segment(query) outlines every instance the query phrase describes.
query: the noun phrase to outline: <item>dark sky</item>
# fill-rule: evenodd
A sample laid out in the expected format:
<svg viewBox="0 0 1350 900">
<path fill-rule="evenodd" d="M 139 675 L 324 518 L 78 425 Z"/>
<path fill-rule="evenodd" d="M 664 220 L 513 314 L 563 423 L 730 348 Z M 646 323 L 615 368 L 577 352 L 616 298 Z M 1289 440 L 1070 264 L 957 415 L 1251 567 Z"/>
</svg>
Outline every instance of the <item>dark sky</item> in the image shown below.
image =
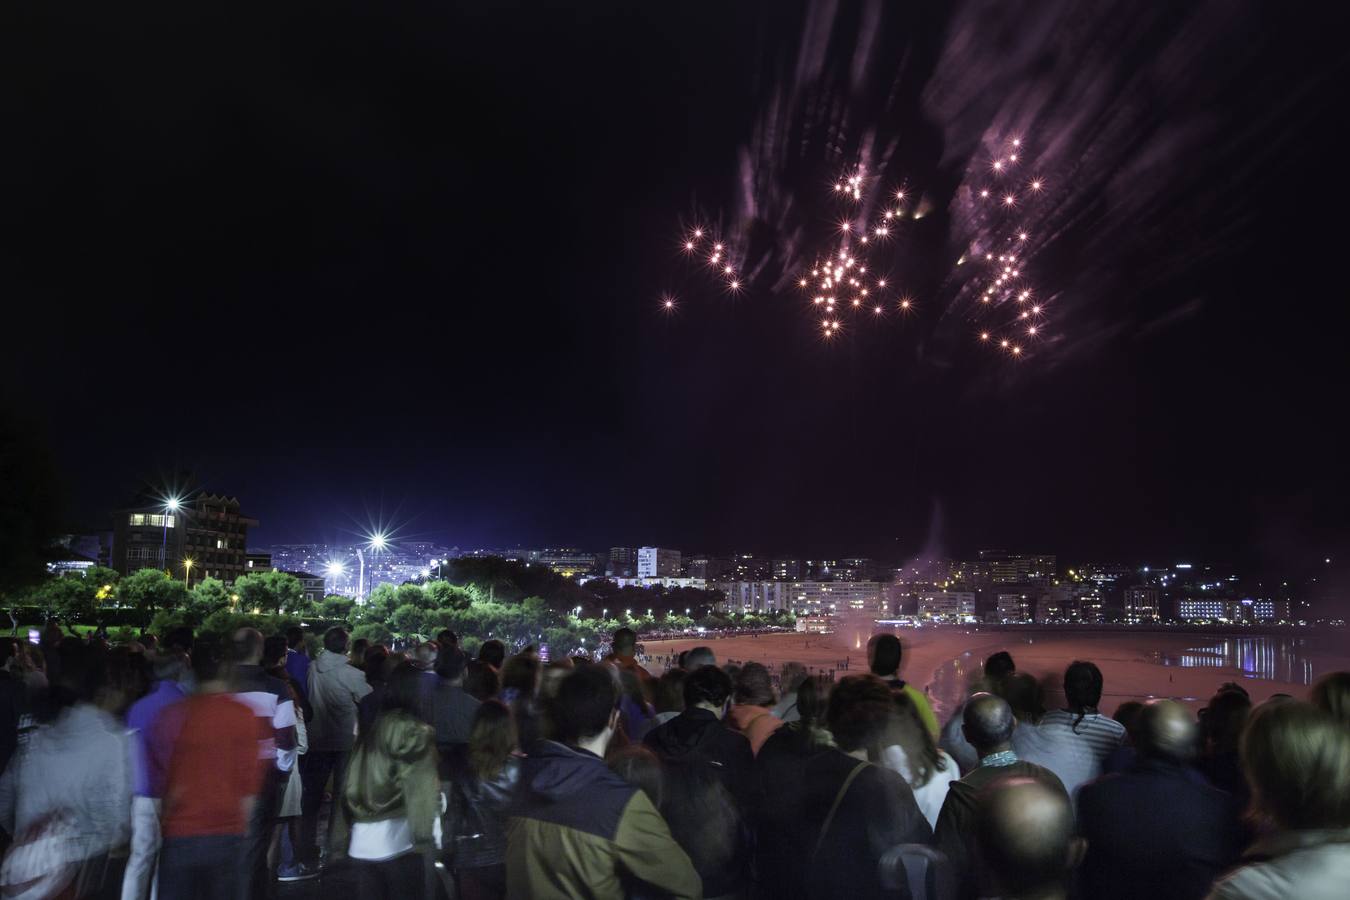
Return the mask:
<svg viewBox="0 0 1350 900">
<path fill-rule="evenodd" d="M 184 467 L 261 518 L 257 543 L 340 538 L 379 518 L 411 536 L 467 546 L 661 544 L 699 550 L 894 556 L 995 546 L 1128 560 L 1200 557 L 1296 568 L 1346 545 L 1345 386 L 1347 44 L 1329 3 L 1289 10 L 1274 4 L 977 4 L 623 3 L 8 4 L 0 17 L 0 215 L 6 409 L 34 427 L 62 471 L 71 524 L 94 524 L 146 479 Z M 1016 363 L 976 344 L 968 300 L 951 276 L 973 220 L 960 186 L 1007 136 L 1020 133 L 1051 189 L 1033 216 L 1035 277 L 1054 301 L 1045 335 Z M 829 184 L 861 160 L 885 182 L 911 184 L 931 212 L 897 245 L 892 269 L 919 302 L 909 319 L 857 325 L 827 344 L 789 279 L 830 220 Z M 754 278 L 732 298 L 677 253 L 684 225 L 718 227 Z M 673 317 L 658 307 L 666 290 L 680 300 Z"/>
</svg>

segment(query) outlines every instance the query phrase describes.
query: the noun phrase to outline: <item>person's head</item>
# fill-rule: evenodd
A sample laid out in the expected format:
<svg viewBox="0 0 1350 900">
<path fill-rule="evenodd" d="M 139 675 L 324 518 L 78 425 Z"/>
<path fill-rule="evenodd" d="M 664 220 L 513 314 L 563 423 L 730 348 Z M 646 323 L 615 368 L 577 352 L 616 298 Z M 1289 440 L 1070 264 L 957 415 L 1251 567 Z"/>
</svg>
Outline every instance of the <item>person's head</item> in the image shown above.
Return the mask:
<svg viewBox="0 0 1350 900">
<path fill-rule="evenodd" d="M 534 697 L 538 684 L 540 664 L 536 655 L 517 654 L 506 661 L 501 672 L 501 682 L 503 691 L 514 690 L 518 696 L 529 699 Z"/>
<path fill-rule="evenodd" d="M 274 668 L 284 665 L 288 650 L 287 637 L 280 635 L 268 636 L 264 641 L 261 662 L 265 668 Z"/>
<path fill-rule="evenodd" d="M 902 648 L 898 637 L 893 634 L 885 633 L 872 636 L 867 645 L 868 662 L 871 673 L 883 678 L 892 678 L 897 677 L 902 657 Z"/>
<path fill-rule="evenodd" d="M 680 669 L 671 669 L 661 675 L 657 682 L 655 690 L 655 709 L 656 713 L 669 712 L 681 712 L 685 709 L 684 690 L 684 684 L 688 677 L 688 673 Z"/>
<path fill-rule="evenodd" d="M 142 632 L 139 638 L 139 641 L 145 649 L 146 652 L 153 652 L 157 650 L 158 646 L 158 638 L 152 633 L 146 632 Z"/>
<path fill-rule="evenodd" d="M 261 663 L 264 647 L 264 638 L 259 630 L 248 627 L 238 629 L 234 634 L 232 641 L 232 660 L 238 665 L 257 665 Z"/>
<path fill-rule="evenodd" d="M 1063 682 L 1063 691 L 1070 710 L 1080 715 L 1095 711 L 1100 701 L 1103 689 L 1103 678 L 1100 670 L 1093 662 L 1076 660 L 1070 663 L 1065 672 Z"/>
<path fill-rule="evenodd" d="M 1035 677 L 1027 673 L 1013 673 L 1001 681 L 999 694 L 1006 700 L 1018 721 L 1033 724 L 1037 724 L 1045 712 L 1042 686 Z"/>
<path fill-rule="evenodd" d="M 765 707 L 772 707 L 777 701 L 770 675 L 766 667 L 757 662 L 748 662 L 738 673 L 733 692 L 734 702 L 738 705 Z"/>
<path fill-rule="evenodd" d="M 798 687 L 808 676 L 808 671 L 801 662 L 790 661 L 783 664 L 780 673 L 780 693 L 784 696 L 794 696 Z"/>
<path fill-rule="evenodd" d="M 997 684 L 1015 671 L 1015 665 L 1011 654 L 1006 651 L 998 651 L 987 658 L 984 663 L 983 669 L 986 681 L 992 685 Z"/>
<path fill-rule="evenodd" d="M 467 658 L 462 650 L 456 646 L 441 649 L 436 657 L 435 668 L 436 674 L 447 681 L 454 682 L 464 677 Z"/>
<path fill-rule="evenodd" d="M 464 668 L 462 686 L 465 692 L 481 702 L 496 696 L 500 688 L 499 677 L 495 668 L 481 660 L 468 661 Z"/>
<path fill-rule="evenodd" d="M 620 657 L 630 657 L 634 655 L 636 650 L 636 633 L 631 629 L 624 627 L 614 631 L 612 642 L 613 653 Z"/>
<path fill-rule="evenodd" d="M 381 699 L 380 715 L 397 711 L 419 719 L 424 711 L 423 675 L 421 670 L 404 658 L 397 665 L 387 676 L 384 693 Z M 391 662 L 387 658 L 386 667 Z"/>
<path fill-rule="evenodd" d="M 480 704 L 474 716 L 468 744 L 468 752 L 470 768 L 476 777 L 485 781 L 494 778 L 502 771 L 511 755 L 516 750 L 518 740 L 517 731 L 511 711 L 501 702 L 490 699 Z"/>
<path fill-rule="evenodd" d="M 981 757 L 1003 750 L 1008 749 L 1016 722 L 1009 704 L 1002 698 L 990 693 L 981 692 L 972 696 L 965 705 L 963 716 L 963 734 Z"/>
<path fill-rule="evenodd" d="M 429 671 L 435 665 L 440 648 L 435 642 L 426 641 L 417 645 L 414 650 L 412 660 L 414 665 L 424 671 Z"/>
<path fill-rule="evenodd" d="M 379 658 L 379 671 L 375 675 L 378 684 L 387 685 L 394 672 L 409 661 L 407 655 L 401 652 L 392 652 L 386 650 L 385 654 Z M 372 676 L 369 670 L 366 674 L 368 683 Z"/>
<path fill-rule="evenodd" d="M 562 680 L 576 668 L 572 659 L 563 656 L 563 658 L 551 661 L 542 668 L 539 684 L 539 695 L 544 698 L 550 698 L 556 695 L 559 686 Z"/>
<path fill-rule="evenodd" d="M 221 691 L 227 689 L 230 681 L 229 667 L 226 665 L 222 646 L 214 641 L 209 642 L 199 642 L 195 645 L 190 661 L 198 692 L 208 693 Z"/>
<path fill-rule="evenodd" d="M 1126 733 L 1132 743 L 1137 743 L 1137 730 L 1139 716 L 1143 709 L 1144 705 L 1141 701 L 1128 700 L 1119 704 L 1112 718 L 1119 723 L 1126 729 Z"/>
<path fill-rule="evenodd" d="M 1241 763 L 1252 792 L 1252 812 L 1285 830 L 1330 829 L 1350 829 L 1350 729 L 1331 715 L 1314 706 L 1296 701 L 1262 706 L 1252 713 L 1240 742 Z"/>
<path fill-rule="evenodd" d="M 803 728 L 817 728 L 823 725 L 832 685 L 826 677 L 817 675 L 808 677 L 799 683 L 796 694 L 798 716 Z"/>
<path fill-rule="evenodd" d="M 365 654 L 369 647 L 371 642 L 365 638 L 359 638 L 352 641 L 347 655 L 351 665 L 361 669 L 364 665 L 364 660 Z"/>
<path fill-rule="evenodd" d="M 685 658 L 684 665 L 685 670 L 691 673 L 705 666 L 711 667 L 716 666 L 716 659 L 713 650 L 705 645 L 689 649 Z"/>
<path fill-rule="evenodd" d="M 1153 700 L 1143 705 L 1137 716 L 1134 732 L 1135 743 L 1138 753 L 1143 757 L 1178 764 L 1188 764 L 1194 757 L 1197 749 L 1199 732 L 1195 720 L 1186 708 L 1177 702 L 1166 700 Z"/>
<path fill-rule="evenodd" d="M 184 682 L 191 671 L 191 662 L 185 653 L 175 650 L 169 650 L 155 655 L 151 662 L 151 673 L 154 681 Z"/>
<path fill-rule="evenodd" d="M 865 674 L 845 676 L 835 686 L 830 696 L 826 713 L 826 723 L 838 747 L 845 752 L 867 751 L 869 756 L 877 756 L 894 707 L 891 689 L 878 676 Z"/>
<path fill-rule="evenodd" d="M 1334 717 L 1348 727 L 1350 727 L 1350 672 L 1336 672 L 1323 677 L 1314 685 L 1309 698 L 1311 703 Z"/>
<path fill-rule="evenodd" d="M 442 629 L 435 635 L 435 640 L 439 647 L 443 650 L 447 648 L 458 648 L 459 640 L 457 635 L 453 630 L 447 629 Z"/>
<path fill-rule="evenodd" d="M 349 637 L 348 632 L 342 627 L 335 626 L 328 629 L 324 634 L 323 643 L 325 650 L 332 653 L 341 654 L 347 653 Z"/>
<path fill-rule="evenodd" d="M 730 676 L 716 666 L 704 666 L 687 675 L 683 685 L 683 695 L 685 709 L 701 708 L 713 711 L 720 716 L 724 713 L 727 702 L 732 693 L 733 685 Z"/>
<path fill-rule="evenodd" d="M 1065 897 L 1067 876 L 1081 858 L 1083 847 L 1081 840 L 1075 838 L 1073 810 L 1066 794 L 1031 778 L 1008 778 L 996 781 L 984 789 L 977 798 L 976 837 L 978 852 L 993 893 L 1006 899 Z"/>
<path fill-rule="evenodd" d="M 1207 753 L 1214 754 L 1236 752 L 1240 738 L 1252 706 L 1249 696 L 1244 692 L 1221 689 L 1211 700 L 1203 711 L 1202 728 Z"/>
<path fill-rule="evenodd" d="M 298 650 L 302 648 L 304 637 L 304 632 L 299 626 L 291 626 L 285 629 L 284 635 L 288 648 Z"/>
<path fill-rule="evenodd" d="M 483 642 L 479 650 L 478 659 L 500 671 L 506 657 L 505 645 L 500 640 L 491 639 Z"/>
<path fill-rule="evenodd" d="M 388 648 L 383 644 L 374 644 L 367 648 L 364 655 L 362 668 L 364 672 L 367 683 L 373 687 L 378 684 L 383 684 L 385 679 L 383 665 L 389 654 Z"/>
<path fill-rule="evenodd" d="M 619 691 L 611 669 L 603 666 L 587 666 L 577 670 L 564 679 L 550 705 L 550 719 L 557 737 L 564 743 L 576 746 L 583 744 L 603 749 L 614 729 L 618 714 Z"/>
<path fill-rule="evenodd" d="M 892 691 L 892 712 L 887 724 L 882 746 L 899 746 L 909 764 L 911 775 L 910 786 L 917 788 L 928 783 L 943 762 L 932 734 L 922 720 L 915 702 L 906 691 Z"/>
<path fill-rule="evenodd" d="M 610 769 L 630 784 L 642 789 L 653 805 L 660 808 L 664 798 L 663 774 L 660 761 L 654 752 L 641 744 L 629 744 L 607 754 L 606 761 Z"/>
</svg>

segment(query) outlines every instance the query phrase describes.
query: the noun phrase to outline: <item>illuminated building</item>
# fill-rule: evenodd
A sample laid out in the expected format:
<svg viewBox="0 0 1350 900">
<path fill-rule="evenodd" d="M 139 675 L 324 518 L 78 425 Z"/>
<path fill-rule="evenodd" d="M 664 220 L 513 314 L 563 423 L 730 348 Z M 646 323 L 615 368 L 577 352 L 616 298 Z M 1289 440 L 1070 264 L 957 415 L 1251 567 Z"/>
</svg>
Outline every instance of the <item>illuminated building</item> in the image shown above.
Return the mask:
<svg viewBox="0 0 1350 900">
<path fill-rule="evenodd" d="M 246 556 L 245 566 L 246 574 L 251 574 L 270 571 L 273 571 L 272 553 L 268 552 L 248 552 Z"/>
<path fill-rule="evenodd" d="M 608 576 L 631 577 L 637 575 L 637 550 L 627 547 L 614 547 L 610 550 L 605 572 Z"/>
<path fill-rule="evenodd" d="M 546 549 L 538 551 L 531 551 L 528 555 L 530 562 L 546 566 L 555 572 L 566 577 L 590 574 L 596 570 L 597 558 L 595 553 L 586 553 L 576 549 Z"/>
<path fill-rule="evenodd" d="M 924 617 L 963 621 L 973 619 L 976 613 L 976 597 L 973 592 L 931 591 L 918 594 L 918 614 Z"/>
<path fill-rule="evenodd" d="M 1126 622 L 1130 623 L 1153 622 L 1159 620 L 1159 596 L 1156 588 L 1145 586 L 1135 586 L 1124 589 L 1124 598 L 1123 609 Z"/>
<path fill-rule="evenodd" d="M 773 578 L 780 581 L 795 581 L 800 579 L 802 574 L 802 567 L 801 560 L 795 559 L 773 559 L 772 564 L 772 570 Z"/>
<path fill-rule="evenodd" d="M 637 552 L 637 576 L 643 578 L 670 577 L 679 576 L 681 565 L 681 553 L 677 550 L 653 547 L 640 547 Z"/>
<path fill-rule="evenodd" d="M 1056 569 L 1056 557 L 1052 554 L 1025 554 L 1011 553 L 1001 550 L 981 550 L 979 554 L 979 561 L 989 581 L 996 583 L 1023 583 L 1048 579 L 1054 576 Z"/>
<path fill-rule="evenodd" d="M 172 512 L 167 504 L 120 511 L 115 517 L 112 560 L 113 568 L 124 575 L 146 568 L 156 568 L 190 581 L 211 577 L 230 583 L 246 572 L 247 528 L 257 526 L 258 521 L 241 513 L 238 499 L 214 495 L 203 495 L 178 502 Z"/>
<path fill-rule="evenodd" d="M 761 613 L 792 610 L 793 592 L 796 584 L 780 581 L 735 581 L 718 583 L 713 586 L 723 592 L 726 598 L 724 607 L 726 611 L 736 611 Z"/>
<path fill-rule="evenodd" d="M 306 601 L 317 603 L 322 601 L 325 596 L 325 578 L 305 572 L 285 572 L 300 581 L 303 594 Z"/>
<path fill-rule="evenodd" d="M 999 593 L 997 597 L 997 604 L 996 608 L 998 621 L 1004 624 L 1024 624 L 1033 622 L 1034 605 L 1029 595 L 1022 593 Z"/>
</svg>

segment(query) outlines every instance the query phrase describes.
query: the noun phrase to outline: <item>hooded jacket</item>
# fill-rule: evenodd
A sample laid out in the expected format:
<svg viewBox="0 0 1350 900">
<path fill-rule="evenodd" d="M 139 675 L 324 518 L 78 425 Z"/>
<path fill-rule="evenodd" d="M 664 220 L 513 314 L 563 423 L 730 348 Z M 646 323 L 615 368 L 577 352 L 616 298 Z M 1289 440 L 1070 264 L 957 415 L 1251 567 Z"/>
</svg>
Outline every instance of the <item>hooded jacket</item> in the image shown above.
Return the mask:
<svg viewBox="0 0 1350 900">
<path fill-rule="evenodd" d="M 621 900 L 634 879 L 659 887 L 675 898 L 702 898 L 701 882 L 687 855 L 673 839 L 666 824 L 644 793 L 615 774 L 594 754 L 550 741 L 538 741 L 522 764 L 520 788 L 509 826 L 506 858 L 507 896 L 552 900 L 587 898 L 594 900 Z"/>
<path fill-rule="evenodd" d="M 749 740 L 744 735 L 730 729 L 710 710 L 694 707 L 685 711 L 664 724 L 648 731 L 643 743 L 668 763 L 706 762 L 718 771 L 719 779 L 738 800 L 744 801 L 748 795 L 754 758 Z"/>
<path fill-rule="evenodd" d="M 313 663 L 308 673 L 309 697 L 314 716 L 308 725 L 309 751 L 345 751 L 353 748 L 358 702 L 372 690 L 362 671 L 350 665 L 345 654 L 324 651 Z"/>
</svg>

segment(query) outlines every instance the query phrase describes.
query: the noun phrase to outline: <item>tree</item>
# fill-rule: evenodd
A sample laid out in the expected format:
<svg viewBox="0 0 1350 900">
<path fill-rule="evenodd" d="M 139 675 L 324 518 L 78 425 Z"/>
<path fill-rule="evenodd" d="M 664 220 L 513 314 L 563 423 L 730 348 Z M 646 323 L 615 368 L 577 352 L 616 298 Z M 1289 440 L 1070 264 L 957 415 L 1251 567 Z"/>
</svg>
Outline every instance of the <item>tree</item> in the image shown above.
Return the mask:
<svg viewBox="0 0 1350 900">
<path fill-rule="evenodd" d="M 406 636 L 425 633 L 428 612 L 412 604 L 404 604 L 396 609 L 389 619 L 388 624 L 391 630 L 401 635 Z"/>
<path fill-rule="evenodd" d="M 235 605 L 232 599 L 233 593 L 223 582 L 215 578 L 207 577 L 193 587 L 188 607 L 192 616 L 199 622 L 224 609 L 232 609 Z"/>
<path fill-rule="evenodd" d="M 354 598 L 336 594 L 328 594 L 319 606 L 319 614 L 323 619 L 338 621 L 336 620 L 347 621 L 351 614 L 355 603 Z"/>
<path fill-rule="evenodd" d="M 141 569 L 121 579 L 117 587 L 119 605 L 140 610 L 147 621 L 160 609 L 176 609 L 187 605 L 188 591 L 183 582 L 171 578 L 165 573 L 157 569 Z"/>
<path fill-rule="evenodd" d="M 352 632 L 352 640 L 364 639 L 372 644 L 392 642 L 393 635 L 387 626 L 378 622 L 369 622 L 357 626 Z"/>
<path fill-rule="evenodd" d="M 405 605 L 411 605 L 423 610 L 435 609 L 435 595 L 431 594 L 420 585 L 412 584 L 405 584 L 397 587 L 396 594 L 395 609 Z"/>
<path fill-rule="evenodd" d="M 240 596 L 239 607 L 240 611 L 274 614 L 286 611 L 301 611 L 306 603 L 301 582 L 289 573 L 272 571 L 241 576 L 234 584 L 234 592 Z"/>
<path fill-rule="evenodd" d="M 53 616 L 69 622 L 90 622 L 93 618 L 97 607 L 96 592 L 98 586 L 79 575 L 50 578 L 37 593 L 38 604 L 49 618 Z"/>
<path fill-rule="evenodd" d="M 361 609 L 359 618 L 365 622 L 382 622 L 387 620 L 397 606 L 397 590 L 392 584 L 381 584 L 371 591 L 365 604 Z"/>
</svg>

